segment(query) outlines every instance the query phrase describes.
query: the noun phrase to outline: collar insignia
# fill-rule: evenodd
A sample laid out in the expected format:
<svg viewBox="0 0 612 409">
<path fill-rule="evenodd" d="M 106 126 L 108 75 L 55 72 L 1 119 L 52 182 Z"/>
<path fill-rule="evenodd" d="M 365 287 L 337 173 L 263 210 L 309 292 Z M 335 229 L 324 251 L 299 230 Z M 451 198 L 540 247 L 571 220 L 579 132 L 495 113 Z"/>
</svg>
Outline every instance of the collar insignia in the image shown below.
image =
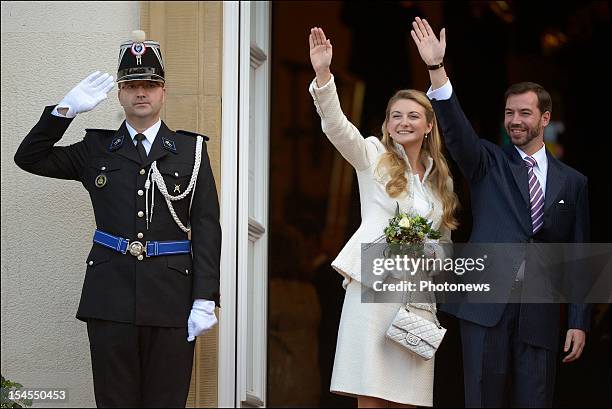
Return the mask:
<svg viewBox="0 0 612 409">
<path fill-rule="evenodd" d="M 108 149 L 110 150 L 108 151 L 114 151 L 120 148 L 122 145 L 124 141 L 125 135 L 121 135 L 121 136 L 116 137 L 112 140 L 110 145 Z"/>
<path fill-rule="evenodd" d="M 175 141 L 162 137 L 162 144 L 164 148 L 165 149 L 170 151 L 174 153 L 177 153 L 176 144 L 175 146 Z"/>
</svg>

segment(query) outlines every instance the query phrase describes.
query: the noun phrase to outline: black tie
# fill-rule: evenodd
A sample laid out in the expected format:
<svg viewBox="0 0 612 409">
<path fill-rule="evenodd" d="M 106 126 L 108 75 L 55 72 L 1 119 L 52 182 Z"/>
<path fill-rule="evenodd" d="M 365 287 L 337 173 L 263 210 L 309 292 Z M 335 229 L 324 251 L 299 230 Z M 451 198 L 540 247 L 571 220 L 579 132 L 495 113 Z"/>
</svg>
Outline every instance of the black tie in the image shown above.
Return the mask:
<svg viewBox="0 0 612 409">
<path fill-rule="evenodd" d="M 145 134 L 138 133 L 134 136 L 137 141 L 136 147 L 140 157 L 142 164 L 146 163 L 147 158 L 147 154 L 143 144 L 142 142 L 145 138 Z"/>
</svg>

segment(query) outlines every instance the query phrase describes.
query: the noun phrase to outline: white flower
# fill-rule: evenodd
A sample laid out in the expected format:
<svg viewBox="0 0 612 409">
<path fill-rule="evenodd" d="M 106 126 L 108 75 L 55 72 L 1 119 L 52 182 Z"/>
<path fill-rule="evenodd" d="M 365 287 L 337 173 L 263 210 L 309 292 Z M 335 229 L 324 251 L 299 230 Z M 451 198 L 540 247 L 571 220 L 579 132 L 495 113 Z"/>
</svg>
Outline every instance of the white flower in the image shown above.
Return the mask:
<svg viewBox="0 0 612 409">
<path fill-rule="evenodd" d="M 399 226 L 403 228 L 409 228 L 410 226 L 410 219 L 407 217 L 402 217 L 402 218 L 399 223 Z"/>
</svg>

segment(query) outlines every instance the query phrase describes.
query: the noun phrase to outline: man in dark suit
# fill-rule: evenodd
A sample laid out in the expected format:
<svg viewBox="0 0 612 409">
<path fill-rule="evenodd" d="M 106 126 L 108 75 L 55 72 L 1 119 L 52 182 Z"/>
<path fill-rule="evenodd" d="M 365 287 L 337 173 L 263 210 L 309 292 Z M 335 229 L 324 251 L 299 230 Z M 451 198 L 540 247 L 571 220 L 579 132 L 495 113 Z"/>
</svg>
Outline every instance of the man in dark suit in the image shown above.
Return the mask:
<svg viewBox="0 0 612 409">
<path fill-rule="evenodd" d="M 550 95 L 539 84 L 523 83 L 512 85 L 507 91 L 504 124 L 513 144 L 502 148 L 478 137 L 463 112 L 442 65 L 446 44 L 444 28 L 439 41 L 427 22 L 417 18 L 413 24 L 412 36 L 429 71 L 432 85 L 428 93 L 437 115 L 449 152 L 470 184 L 472 202 L 473 224 L 470 243 L 525 243 L 534 242 L 557 243 L 588 242 L 589 236 L 587 180 L 582 174 L 558 161 L 545 148 L 543 138 L 544 127 L 549 123 L 552 107 Z M 460 318 L 464 360 L 466 407 L 534 406 L 551 406 L 556 365 L 560 311 L 559 304 L 521 304 L 510 302 L 502 302 L 495 304 L 446 304 L 443 309 Z M 562 362 L 570 362 L 579 358 L 585 343 L 585 335 L 590 323 L 589 306 L 570 303 L 568 307 L 568 328 L 564 348 L 568 354 Z M 495 278 L 506 290 L 511 302 L 520 291 L 525 274 L 529 274 L 520 258 L 510 254 L 507 263 L 514 267 L 508 276 Z M 506 390 L 511 390 L 511 402 L 504 402 Z"/>
<path fill-rule="evenodd" d="M 88 129 L 83 140 L 70 146 L 55 146 L 77 114 L 90 111 L 107 97 L 114 84 L 113 76 L 95 72 L 73 88 L 58 105 L 47 107 L 38 122 L 22 142 L 15 155 L 15 162 L 24 170 L 42 176 L 80 181 L 89 192 L 93 206 L 97 227 L 89 256 L 77 318 L 86 322 L 90 344 L 96 404 L 105 407 L 185 407 L 191 376 L 195 339 L 217 323 L 214 309 L 219 300 L 219 268 L 221 237 L 217 192 L 204 142 L 205 137 L 185 131 L 172 132 L 159 118 L 165 99 L 165 76 L 159 43 L 145 40 L 144 32 L 133 32 L 133 39 L 121 45 L 117 80 L 119 84 L 118 97 L 127 117 L 118 130 Z"/>
</svg>

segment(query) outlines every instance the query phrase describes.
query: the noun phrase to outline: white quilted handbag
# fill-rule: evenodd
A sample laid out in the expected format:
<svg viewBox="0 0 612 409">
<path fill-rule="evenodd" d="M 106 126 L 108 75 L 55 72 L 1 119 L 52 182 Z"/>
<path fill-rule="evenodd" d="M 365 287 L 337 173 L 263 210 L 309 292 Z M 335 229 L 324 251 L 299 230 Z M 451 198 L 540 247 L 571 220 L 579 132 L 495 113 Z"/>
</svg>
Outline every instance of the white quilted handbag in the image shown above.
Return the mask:
<svg viewBox="0 0 612 409">
<path fill-rule="evenodd" d="M 386 336 L 400 345 L 406 348 L 427 360 L 431 359 L 434 355 L 442 340 L 447 330 L 441 326 L 437 318 L 435 309 L 429 304 L 418 305 L 420 304 L 412 304 L 413 308 L 423 309 L 432 312 L 435 322 L 432 322 L 416 314 L 409 309 L 411 304 L 407 304 L 400 308 L 387 331 Z"/>
</svg>

